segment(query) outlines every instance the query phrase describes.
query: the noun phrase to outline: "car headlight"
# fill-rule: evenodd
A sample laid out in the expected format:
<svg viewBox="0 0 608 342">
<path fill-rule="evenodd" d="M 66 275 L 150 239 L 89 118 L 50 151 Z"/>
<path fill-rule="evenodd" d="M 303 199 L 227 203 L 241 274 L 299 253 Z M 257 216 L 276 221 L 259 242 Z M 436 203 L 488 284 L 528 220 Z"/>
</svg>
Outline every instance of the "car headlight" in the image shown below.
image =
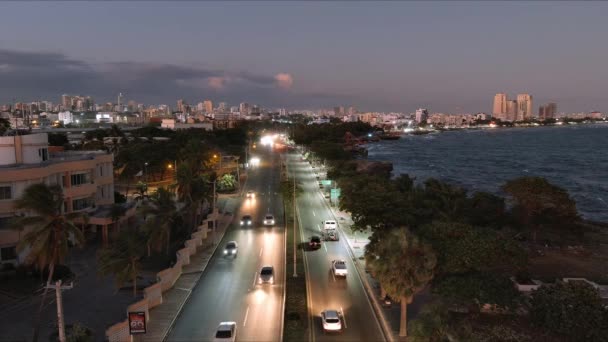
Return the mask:
<svg viewBox="0 0 608 342">
<path fill-rule="evenodd" d="M 226 250 L 224 250 L 224 254 L 227 254 L 229 252 Z"/>
<path fill-rule="evenodd" d="M 243 225 L 245 223 L 242 221 L 240 221 L 240 225 Z"/>
<path fill-rule="evenodd" d="M 275 221 L 273 220 L 271 220 L 271 224 L 275 224 Z"/>
<path fill-rule="evenodd" d="M 233 254 L 236 254 L 236 248 L 234 251 L 233 249 L 231 253 Z"/>
</svg>

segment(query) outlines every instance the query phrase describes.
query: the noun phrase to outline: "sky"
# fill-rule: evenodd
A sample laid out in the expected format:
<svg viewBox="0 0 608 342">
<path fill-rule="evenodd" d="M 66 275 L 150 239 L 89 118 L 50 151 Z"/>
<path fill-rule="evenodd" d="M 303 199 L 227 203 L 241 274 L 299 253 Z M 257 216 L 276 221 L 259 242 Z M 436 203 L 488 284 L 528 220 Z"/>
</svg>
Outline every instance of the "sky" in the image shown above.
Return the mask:
<svg viewBox="0 0 608 342">
<path fill-rule="evenodd" d="M 208 99 L 233 105 L 248 102 L 271 108 L 284 107 L 292 109 L 353 106 L 362 111 L 387 111 L 412 112 L 421 106 L 433 112 L 459 113 L 491 112 L 494 93 L 505 92 L 513 98 L 519 93 L 530 93 L 534 98 L 534 107 L 549 102 L 557 102 L 559 112 L 608 111 L 608 20 L 608 2 L 491 1 L 485 2 L 434 1 L 430 2 L 298 2 L 294 1 L 244 2 L 60 2 L 0 2 L 0 102 L 50 100 L 57 103 L 63 93 L 90 95 L 98 102 L 115 101 L 120 91 L 129 99 L 148 104 L 166 103 L 173 106 L 180 97 L 192 104 Z"/>
</svg>

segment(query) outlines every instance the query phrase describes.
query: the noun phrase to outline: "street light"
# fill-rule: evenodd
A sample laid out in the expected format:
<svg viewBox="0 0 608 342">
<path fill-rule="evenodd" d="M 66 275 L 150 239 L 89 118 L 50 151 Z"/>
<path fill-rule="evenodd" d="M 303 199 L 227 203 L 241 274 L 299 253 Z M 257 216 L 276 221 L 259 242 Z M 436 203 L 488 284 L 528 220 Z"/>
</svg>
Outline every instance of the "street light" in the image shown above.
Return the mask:
<svg viewBox="0 0 608 342">
<path fill-rule="evenodd" d="M 144 182 L 147 182 L 147 170 L 148 162 L 145 162 L 144 165 Z"/>
</svg>

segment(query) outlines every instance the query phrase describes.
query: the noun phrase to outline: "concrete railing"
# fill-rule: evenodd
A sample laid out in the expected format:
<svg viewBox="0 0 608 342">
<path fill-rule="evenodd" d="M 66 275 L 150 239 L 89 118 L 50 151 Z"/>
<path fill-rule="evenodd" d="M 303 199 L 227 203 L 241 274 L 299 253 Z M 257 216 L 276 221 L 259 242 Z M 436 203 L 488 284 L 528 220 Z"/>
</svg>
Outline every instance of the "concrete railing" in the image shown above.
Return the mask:
<svg viewBox="0 0 608 342">
<path fill-rule="evenodd" d="M 175 265 L 157 273 L 157 283 L 147 287 L 144 290 L 144 299 L 128 306 L 127 312 L 142 311 L 146 313 L 147 320 L 149 320 L 149 310 L 163 303 L 163 298 L 162 293 L 172 288 L 177 280 L 182 274 L 182 267 L 186 265 L 190 264 L 190 256 L 196 253 L 197 247 L 203 245 L 203 241 L 208 237 L 207 230 L 209 226 L 209 222 L 214 219 L 219 219 L 219 213 L 216 209 L 198 228 L 198 231 L 192 233 L 191 238 L 185 242 L 185 247 L 177 251 L 177 259 Z M 129 333 L 128 319 L 124 321 L 113 325 L 106 330 L 106 335 L 109 342 L 132 342 L 133 338 Z"/>
</svg>

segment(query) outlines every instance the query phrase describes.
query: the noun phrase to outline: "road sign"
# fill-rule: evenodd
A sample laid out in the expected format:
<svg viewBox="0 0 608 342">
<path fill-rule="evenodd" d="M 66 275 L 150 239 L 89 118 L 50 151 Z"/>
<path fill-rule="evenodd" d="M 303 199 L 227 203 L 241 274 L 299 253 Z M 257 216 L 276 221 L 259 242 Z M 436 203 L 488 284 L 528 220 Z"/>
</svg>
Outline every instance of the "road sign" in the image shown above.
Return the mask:
<svg viewBox="0 0 608 342">
<path fill-rule="evenodd" d="M 321 183 L 325 186 L 331 186 L 331 182 L 333 181 L 330 180 L 321 180 Z"/>
<path fill-rule="evenodd" d="M 338 188 L 334 189 L 331 189 L 330 194 L 332 200 L 337 200 L 340 196 L 340 189 Z"/>
<path fill-rule="evenodd" d="M 131 335 L 140 334 L 145 334 L 146 332 L 146 321 L 145 312 L 129 312 L 128 314 L 129 326 L 129 330 Z"/>
</svg>

